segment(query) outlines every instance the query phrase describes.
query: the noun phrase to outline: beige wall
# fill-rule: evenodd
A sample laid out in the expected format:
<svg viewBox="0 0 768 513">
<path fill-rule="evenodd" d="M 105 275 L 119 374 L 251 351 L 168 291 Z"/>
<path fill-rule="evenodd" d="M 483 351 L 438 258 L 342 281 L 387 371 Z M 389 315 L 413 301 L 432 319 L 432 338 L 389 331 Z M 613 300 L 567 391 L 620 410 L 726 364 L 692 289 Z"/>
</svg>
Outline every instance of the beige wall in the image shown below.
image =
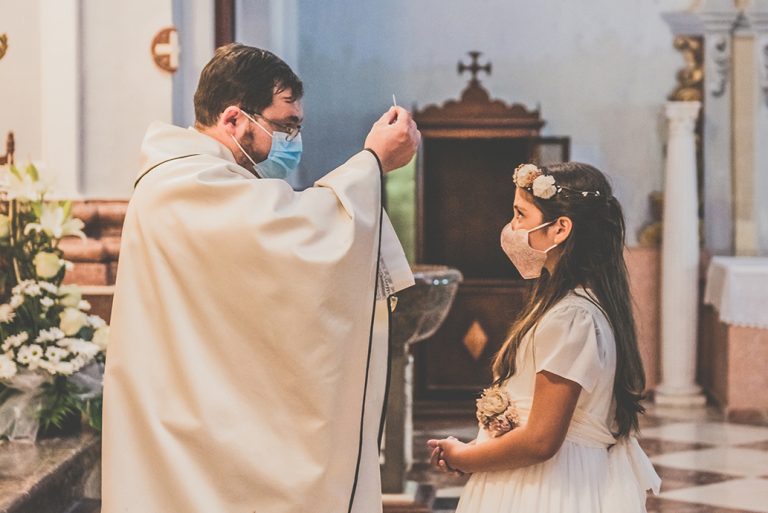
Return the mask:
<svg viewBox="0 0 768 513">
<path fill-rule="evenodd" d="M 41 124 L 40 95 L 41 87 L 39 3 L 35 1 L 0 0 L 0 34 L 6 33 L 8 40 L 8 49 L 4 58 L 0 60 L 0 153 L 5 153 L 5 141 L 7 132 L 11 130 L 15 132 L 17 160 L 36 160 L 41 158 Z"/>
<path fill-rule="evenodd" d="M 35 160 L 43 163 L 47 172 L 57 179 L 57 190 L 66 195 L 129 198 L 139 162 L 138 150 L 147 125 L 155 119 L 171 122 L 172 116 L 172 75 L 156 68 L 149 50 L 155 33 L 172 24 L 171 0 L 134 0 L 130 2 L 106 2 L 83 0 L 0 0 L 0 34 L 8 33 L 8 52 L 0 63 L 0 153 L 4 152 L 5 135 L 9 129 L 15 131 L 17 161 Z"/>
</svg>

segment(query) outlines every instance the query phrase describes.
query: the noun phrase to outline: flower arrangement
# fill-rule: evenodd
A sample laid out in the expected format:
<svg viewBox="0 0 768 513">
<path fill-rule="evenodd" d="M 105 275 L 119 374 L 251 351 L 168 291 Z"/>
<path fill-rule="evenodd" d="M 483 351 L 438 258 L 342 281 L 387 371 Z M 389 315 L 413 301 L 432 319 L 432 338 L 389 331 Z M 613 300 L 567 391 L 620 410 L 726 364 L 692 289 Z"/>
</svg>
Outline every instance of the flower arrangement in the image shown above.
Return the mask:
<svg viewBox="0 0 768 513">
<path fill-rule="evenodd" d="M 480 398 L 476 400 L 477 409 L 476 416 L 481 426 L 495 438 L 519 426 L 520 419 L 517 410 L 506 389 L 498 386 L 494 386 L 484 390 Z"/>
<path fill-rule="evenodd" d="M 88 313 L 91 307 L 76 285 L 62 285 L 65 274 L 72 264 L 64 259 L 59 243 L 63 237 L 74 236 L 84 238 L 84 222 L 72 216 L 71 201 L 48 201 L 49 185 L 41 179 L 36 166 L 29 164 L 23 170 L 11 165 L 0 171 L 0 435 L 13 439 L 35 440 L 39 428 L 48 431 L 59 429 L 74 418 L 79 423 L 82 415 L 96 430 L 101 428 L 101 381 L 109 328 L 104 320 Z"/>
</svg>

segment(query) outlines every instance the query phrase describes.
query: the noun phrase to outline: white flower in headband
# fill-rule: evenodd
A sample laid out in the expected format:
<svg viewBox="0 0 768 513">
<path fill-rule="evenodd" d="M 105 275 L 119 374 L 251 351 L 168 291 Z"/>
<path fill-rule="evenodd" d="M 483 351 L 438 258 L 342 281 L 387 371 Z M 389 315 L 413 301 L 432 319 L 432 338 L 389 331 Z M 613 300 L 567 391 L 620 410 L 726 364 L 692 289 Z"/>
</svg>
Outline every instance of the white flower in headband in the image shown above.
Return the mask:
<svg viewBox="0 0 768 513">
<path fill-rule="evenodd" d="M 547 175 L 540 175 L 533 181 L 532 190 L 534 196 L 544 199 L 549 199 L 555 195 L 558 191 L 554 177 Z"/>
<path fill-rule="evenodd" d="M 528 189 L 532 186 L 535 179 L 543 174 L 542 170 L 533 164 L 522 164 L 516 168 L 514 175 L 513 180 L 517 186 Z"/>
</svg>

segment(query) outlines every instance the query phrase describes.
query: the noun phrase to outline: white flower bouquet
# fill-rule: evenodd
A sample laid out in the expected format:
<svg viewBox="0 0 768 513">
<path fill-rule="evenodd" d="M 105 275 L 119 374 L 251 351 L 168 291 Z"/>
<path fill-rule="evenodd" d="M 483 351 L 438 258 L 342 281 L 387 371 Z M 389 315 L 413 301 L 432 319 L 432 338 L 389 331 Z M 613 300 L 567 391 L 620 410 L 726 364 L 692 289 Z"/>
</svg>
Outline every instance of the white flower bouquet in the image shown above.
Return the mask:
<svg viewBox="0 0 768 513">
<path fill-rule="evenodd" d="M 39 427 L 45 432 L 61 431 L 67 423 L 79 424 L 83 416 L 93 428 L 100 429 L 101 417 L 101 380 L 109 329 L 104 319 L 87 313 L 91 307 L 82 297 L 80 289 L 73 285 L 61 285 L 66 271 L 71 264 L 63 259 L 63 253 L 58 247 L 60 239 L 67 236 L 84 237 L 82 221 L 73 217 L 70 201 L 46 201 L 48 187 L 40 179 L 37 169 L 31 164 L 21 170 L 12 165 L 0 171 L 0 298 L 0 435 L 13 440 L 36 440 Z"/>
<path fill-rule="evenodd" d="M 477 409 L 476 416 L 480 425 L 494 437 L 497 437 L 518 427 L 520 421 L 517 410 L 506 389 L 498 386 L 494 386 L 484 390 L 480 398 L 476 400 Z"/>
</svg>

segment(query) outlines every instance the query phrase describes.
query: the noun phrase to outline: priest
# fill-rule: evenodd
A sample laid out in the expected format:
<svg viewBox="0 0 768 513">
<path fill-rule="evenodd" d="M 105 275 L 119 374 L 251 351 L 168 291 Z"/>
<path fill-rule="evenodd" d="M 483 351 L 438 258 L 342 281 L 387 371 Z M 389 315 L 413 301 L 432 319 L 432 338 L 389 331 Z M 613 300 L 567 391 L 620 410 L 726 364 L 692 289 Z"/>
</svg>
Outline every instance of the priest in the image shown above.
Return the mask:
<svg viewBox="0 0 768 513">
<path fill-rule="evenodd" d="M 409 162 L 421 137 L 408 111 L 393 107 L 374 124 L 360 152 L 303 191 L 296 191 L 284 180 L 297 166 L 301 156 L 302 82 L 283 61 L 265 50 L 234 44 L 219 48 L 202 72 L 195 98 L 196 127 L 185 129 L 157 122 L 150 125 L 141 148 L 143 161 L 123 227 L 104 389 L 102 513 L 370 513 L 382 510 L 378 450 L 386 398 L 389 296 L 414 283 L 404 253 L 382 206 L 382 175 Z"/>
</svg>

